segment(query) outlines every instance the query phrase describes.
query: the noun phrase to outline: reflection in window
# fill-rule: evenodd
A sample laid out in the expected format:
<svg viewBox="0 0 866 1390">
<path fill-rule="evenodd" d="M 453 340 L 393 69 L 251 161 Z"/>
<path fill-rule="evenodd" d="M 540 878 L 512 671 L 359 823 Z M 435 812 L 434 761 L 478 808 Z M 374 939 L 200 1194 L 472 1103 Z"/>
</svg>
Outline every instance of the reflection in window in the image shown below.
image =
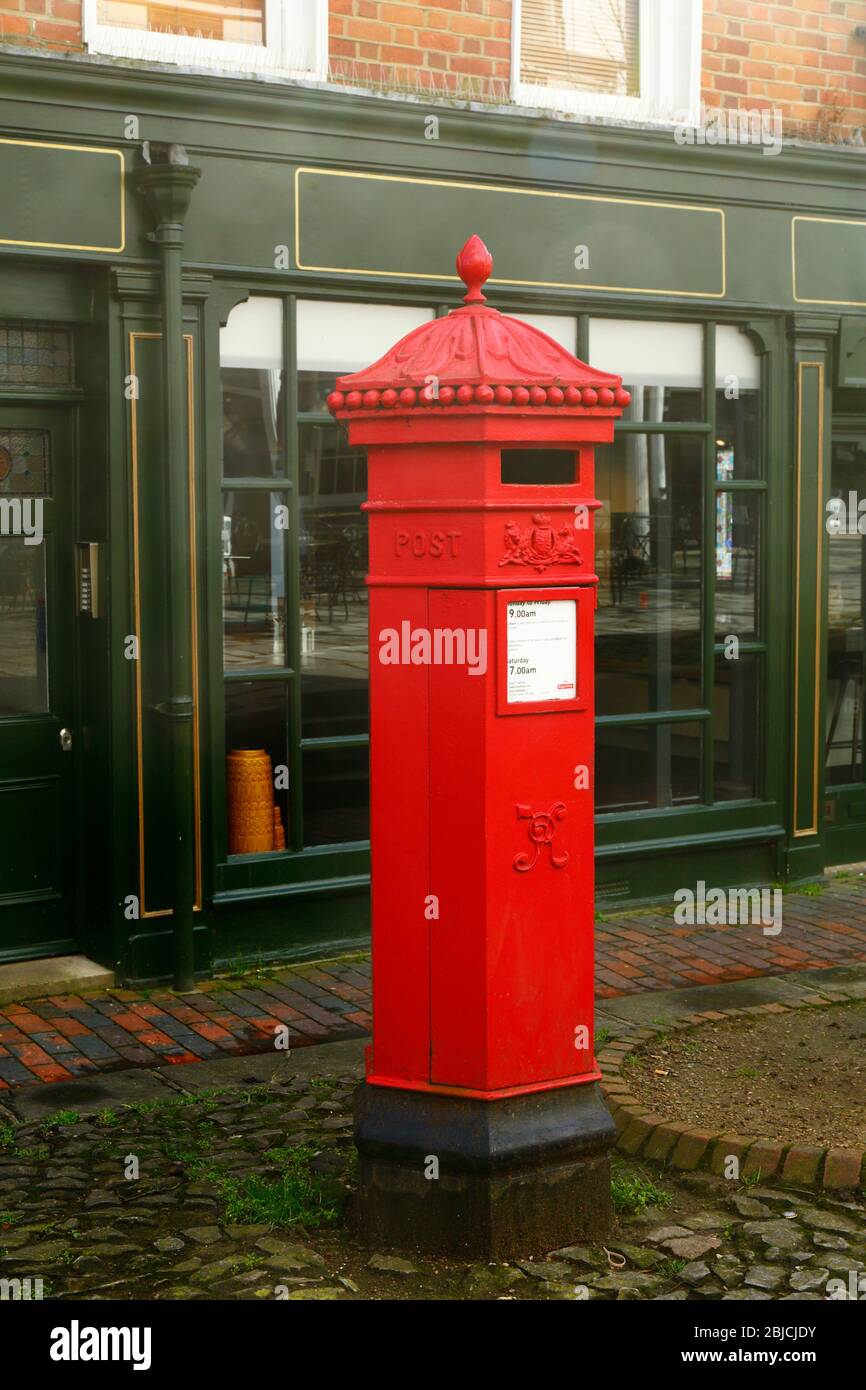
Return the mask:
<svg viewBox="0 0 866 1390">
<path fill-rule="evenodd" d="M 735 660 L 718 657 L 716 662 L 714 728 L 714 796 L 717 801 L 744 799 L 757 795 L 758 777 L 758 692 L 759 662 L 757 656 L 744 654 Z"/>
<path fill-rule="evenodd" d="M 596 813 L 622 813 L 669 808 L 698 802 L 701 792 L 702 727 L 699 722 L 677 722 L 640 727 L 611 725 L 596 726 Z"/>
<path fill-rule="evenodd" d="M 749 337 L 733 326 L 723 325 L 716 329 L 716 441 L 717 477 L 719 481 L 755 480 L 760 476 L 760 359 Z"/>
<path fill-rule="evenodd" d="M 302 734 L 305 739 L 365 734 L 368 728 L 367 537 L 367 519 L 360 509 L 367 493 L 366 451 L 349 449 L 344 430 L 331 423 L 307 424 L 299 428 L 300 578 L 300 647 Z M 302 300 L 297 303 L 299 411 L 326 414 L 326 398 L 339 375 L 364 368 L 388 351 L 399 338 L 433 319 L 432 309 L 402 306 Z M 308 819 L 312 813 L 305 794 L 305 844 L 326 843 L 345 838 L 332 826 L 311 830 Z M 366 780 L 365 750 L 358 778 Z M 305 753 L 305 781 L 320 774 L 308 771 Z M 317 769 L 331 768 L 330 760 L 315 763 Z"/>
<path fill-rule="evenodd" d="M 300 428 L 299 470 L 300 478 L 300 553 L 302 724 L 303 737 L 326 737 L 367 732 L 368 722 L 368 610 L 365 580 L 367 569 L 367 521 L 360 507 L 366 496 L 366 458 L 363 450 L 350 450 L 343 431 L 334 425 L 308 425 Z"/>
<path fill-rule="evenodd" d="M 223 495 L 222 559 L 225 669 L 287 665 L 286 639 L 285 577 L 287 538 L 287 505 L 282 494 L 262 491 L 226 490 Z"/>
<path fill-rule="evenodd" d="M 700 436 L 621 434 L 612 445 L 596 450 L 596 489 L 603 508 L 596 514 L 596 560 L 599 582 L 596 633 L 596 691 L 598 715 L 701 707 L 700 679 L 703 539 L 703 443 Z"/>
<path fill-rule="evenodd" d="M 45 545 L 27 545 L 24 538 L 1 537 L 0 542 L 0 716 L 40 714 L 48 711 L 48 669 L 47 654 Z"/>
<path fill-rule="evenodd" d="M 254 297 L 234 307 L 220 336 L 220 354 L 223 412 L 222 443 L 224 477 L 282 477 L 285 473 L 284 451 L 280 428 L 282 395 L 284 384 L 282 338 L 282 302 L 278 299 Z"/>
<path fill-rule="evenodd" d="M 826 785 L 836 787 L 865 781 L 864 754 L 864 620 L 866 613 L 866 537 L 859 532 L 859 517 L 849 513 L 849 494 L 862 498 L 866 481 L 866 440 L 834 441 L 832 450 L 831 499 L 840 499 L 843 506 L 836 523 L 828 527 L 828 621 L 826 724 Z"/>
<path fill-rule="evenodd" d="M 742 640 L 755 640 L 758 631 L 757 614 L 760 498 L 753 493 L 738 491 L 727 492 L 717 491 L 715 501 L 716 641 L 722 641 L 730 633 Z"/>
</svg>

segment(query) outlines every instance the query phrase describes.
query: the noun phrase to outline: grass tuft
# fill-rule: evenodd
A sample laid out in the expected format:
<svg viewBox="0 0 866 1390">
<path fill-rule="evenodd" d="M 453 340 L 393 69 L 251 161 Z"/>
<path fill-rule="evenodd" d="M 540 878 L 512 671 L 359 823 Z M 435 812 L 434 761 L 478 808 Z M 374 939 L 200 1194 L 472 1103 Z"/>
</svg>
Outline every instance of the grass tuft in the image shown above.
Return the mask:
<svg viewBox="0 0 866 1390">
<path fill-rule="evenodd" d="M 650 1179 L 640 1174 L 626 1173 L 614 1173 L 611 1180 L 611 1195 L 615 1212 L 620 1215 L 633 1215 L 641 1213 L 649 1206 L 665 1207 L 671 1201 L 669 1194 L 662 1190 Z"/>
</svg>

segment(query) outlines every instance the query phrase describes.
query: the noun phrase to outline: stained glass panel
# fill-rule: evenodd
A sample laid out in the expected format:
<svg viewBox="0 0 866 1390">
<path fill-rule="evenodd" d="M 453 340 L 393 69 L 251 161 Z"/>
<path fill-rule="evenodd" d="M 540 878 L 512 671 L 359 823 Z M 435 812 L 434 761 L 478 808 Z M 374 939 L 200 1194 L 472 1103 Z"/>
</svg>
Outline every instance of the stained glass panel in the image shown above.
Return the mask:
<svg viewBox="0 0 866 1390">
<path fill-rule="evenodd" d="M 0 430 L 0 495 L 47 495 L 50 489 L 49 446 L 48 431 L 39 430 Z"/>
<path fill-rule="evenodd" d="M 8 320 L 0 322 L 0 384 L 55 387 L 72 385 L 74 380 L 72 336 L 70 330 L 60 327 Z"/>
</svg>

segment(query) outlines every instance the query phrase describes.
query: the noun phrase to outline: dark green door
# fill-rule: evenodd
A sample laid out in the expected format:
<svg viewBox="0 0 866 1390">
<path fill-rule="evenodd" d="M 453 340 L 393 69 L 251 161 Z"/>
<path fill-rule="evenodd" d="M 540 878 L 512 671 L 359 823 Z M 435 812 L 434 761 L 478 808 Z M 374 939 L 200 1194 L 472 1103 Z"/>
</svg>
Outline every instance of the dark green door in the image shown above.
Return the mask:
<svg viewBox="0 0 866 1390">
<path fill-rule="evenodd" d="M 36 402 L 25 406 L 0 406 L 0 960 L 63 953 L 75 947 L 73 904 L 71 900 L 75 818 L 72 798 L 75 752 L 73 664 L 77 621 L 73 546 L 74 526 L 73 439 L 70 409 Z"/>
<path fill-rule="evenodd" d="M 866 423 L 850 421 L 848 428 L 834 428 L 828 523 L 827 653 L 825 713 L 825 799 L 826 860 L 831 864 L 866 860 L 866 765 L 864 761 L 864 733 L 866 729 L 866 680 L 866 464 Z"/>
</svg>

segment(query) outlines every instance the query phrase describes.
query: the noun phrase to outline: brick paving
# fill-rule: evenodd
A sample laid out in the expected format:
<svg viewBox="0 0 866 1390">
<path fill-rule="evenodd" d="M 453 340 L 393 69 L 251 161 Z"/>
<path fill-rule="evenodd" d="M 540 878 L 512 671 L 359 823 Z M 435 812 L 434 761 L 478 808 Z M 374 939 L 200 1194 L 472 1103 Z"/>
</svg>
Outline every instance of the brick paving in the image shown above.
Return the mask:
<svg viewBox="0 0 866 1390">
<path fill-rule="evenodd" d="M 303 965 L 275 971 L 272 977 L 227 985 L 225 981 L 203 983 L 197 990 L 179 997 L 166 989 L 143 991 L 113 990 L 79 996 L 55 996 L 0 1007 L 0 1092 L 35 1082 L 55 1082 L 122 1068 L 179 1064 L 272 1050 L 276 1027 L 286 1024 L 292 1048 L 366 1034 L 371 1028 L 370 962 L 354 960 Z M 815 896 L 788 892 L 784 898 L 782 931 L 776 936 L 764 935 L 760 926 L 675 926 L 670 906 L 605 915 L 596 924 L 598 998 L 603 999 L 644 992 L 726 982 L 805 969 L 836 967 L 866 962 L 866 883 L 836 880 Z"/>
<path fill-rule="evenodd" d="M 194 991 L 180 996 L 166 989 L 136 991 L 119 989 L 76 995 L 58 995 L 0 1007 L 0 1092 L 39 1081 L 51 1083 L 123 1068 L 179 1064 L 274 1050 L 276 1028 L 286 1024 L 291 1048 L 360 1036 L 370 1032 L 370 964 L 356 961 L 326 963 L 279 970 L 266 980 L 252 979 L 227 988 L 225 981 L 207 982 Z"/>
</svg>

